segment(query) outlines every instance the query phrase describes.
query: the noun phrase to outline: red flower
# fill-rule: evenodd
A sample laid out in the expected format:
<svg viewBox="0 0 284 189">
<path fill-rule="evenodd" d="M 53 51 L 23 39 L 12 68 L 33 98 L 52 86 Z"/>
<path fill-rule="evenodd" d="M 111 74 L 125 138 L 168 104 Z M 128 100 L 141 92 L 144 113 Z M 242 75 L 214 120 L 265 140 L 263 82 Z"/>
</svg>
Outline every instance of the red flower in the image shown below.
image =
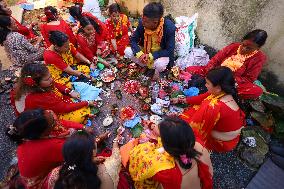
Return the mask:
<svg viewBox="0 0 284 189">
<path fill-rule="evenodd" d="M 36 85 L 36 83 L 31 76 L 27 76 L 27 77 L 23 79 L 24 84 L 25 84 L 32 87 Z"/>
</svg>

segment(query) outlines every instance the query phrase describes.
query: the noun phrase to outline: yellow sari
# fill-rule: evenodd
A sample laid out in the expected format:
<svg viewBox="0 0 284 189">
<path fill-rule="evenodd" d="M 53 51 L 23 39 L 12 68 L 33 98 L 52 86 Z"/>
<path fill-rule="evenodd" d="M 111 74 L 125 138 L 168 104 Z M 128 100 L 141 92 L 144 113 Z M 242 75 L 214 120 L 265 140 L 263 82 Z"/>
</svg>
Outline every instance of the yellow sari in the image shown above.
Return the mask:
<svg viewBox="0 0 284 189">
<path fill-rule="evenodd" d="M 70 43 L 70 50 L 67 52 L 60 54 L 59 54 L 65 63 L 70 66 L 76 66 L 78 71 L 82 72 L 84 74 L 89 75 L 90 73 L 90 69 L 88 66 L 84 65 L 78 65 L 78 63 L 77 59 L 73 56 L 71 52 L 71 48 L 76 49 L 72 43 Z M 66 76 L 63 76 L 64 71 L 63 71 L 59 69 L 54 65 L 52 64 L 48 64 L 47 66 L 52 77 L 55 82 L 65 85 L 70 88 L 72 87 L 70 80 L 70 77 L 67 73 Z"/>
<path fill-rule="evenodd" d="M 83 123 L 87 120 L 87 116 L 91 114 L 91 112 L 90 107 L 84 107 L 82 108 L 71 112 L 60 114 L 58 116 L 59 119 L 71 121 L 79 123 Z M 53 91 L 58 97 L 63 98 L 63 96 L 61 92 L 56 88 Z"/>
<path fill-rule="evenodd" d="M 168 153 L 163 150 L 160 137 L 158 141 L 155 145 L 155 143 L 148 142 L 135 146 L 130 152 L 129 167 L 129 171 L 132 178 L 134 182 L 136 189 L 154 189 L 158 187 L 159 183 L 151 179 L 154 175 L 161 171 L 173 168 L 175 167 L 175 163 L 174 158 L 169 155 Z"/>
</svg>

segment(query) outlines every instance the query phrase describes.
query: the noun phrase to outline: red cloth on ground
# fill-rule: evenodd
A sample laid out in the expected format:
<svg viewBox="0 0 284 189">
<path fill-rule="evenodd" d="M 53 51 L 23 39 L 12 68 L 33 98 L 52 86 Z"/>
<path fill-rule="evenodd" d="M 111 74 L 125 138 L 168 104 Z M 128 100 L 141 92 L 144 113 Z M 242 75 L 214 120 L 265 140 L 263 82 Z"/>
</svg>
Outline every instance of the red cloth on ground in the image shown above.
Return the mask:
<svg viewBox="0 0 284 189">
<path fill-rule="evenodd" d="M 190 124 L 193 128 L 201 137 L 204 142 L 207 149 L 220 152 L 229 151 L 235 148 L 239 140 L 239 136 L 234 139 L 230 141 L 220 141 L 215 139 L 211 137 L 211 131 L 213 130 L 221 132 L 228 132 L 237 130 L 244 126 L 244 118 L 245 116 L 241 109 L 234 111 L 223 102 L 219 100 L 213 105 L 210 105 L 210 101 L 206 99 L 209 95 L 209 92 L 201 95 L 193 97 L 188 97 L 187 100 L 188 103 L 194 105 L 199 105 L 199 107 L 192 106 L 184 111 L 184 112 L 179 116 Z"/>
<path fill-rule="evenodd" d="M 89 41 L 83 34 L 79 34 L 77 35 L 78 51 L 85 56 L 88 60 L 92 61 L 94 56 L 96 56 L 97 49 L 97 45 L 101 42 L 100 39 L 96 32 L 93 37 L 94 39 L 93 41 Z"/>
<path fill-rule="evenodd" d="M 241 97 L 245 99 L 258 98 L 262 93 L 262 89 L 256 85 L 252 84 L 256 80 L 260 73 L 264 64 L 266 61 L 266 56 L 262 51 L 258 51 L 255 55 L 247 59 L 244 63 L 239 69 L 234 72 L 235 79 L 237 83 L 240 87 L 238 87 L 238 91 Z M 238 49 L 241 44 L 239 43 L 232 43 L 221 50 L 212 58 L 211 59 L 206 66 L 195 66 L 189 67 L 186 69 L 188 72 L 201 75 L 205 77 L 209 70 L 216 67 L 220 66 L 225 60 L 233 55 L 236 55 Z"/>
<path fill-rule="evenodd" d="M 68 67 L 68 65 L 59 54 L 53 51 L 49 50 L 45 50 L 43 55 L 45 63 L 46 64 L 48 65 L 49 64 L 53 65 L 59 69 L 63 71 Z M 78 52 L 73 46 L 70 46 L 71 49 L 70 49 L 73 56 L 75 57 Z"/>
<path fill-rule="evenodd" d="M 117 50 L 120 55 L 123 56 L 126 48 L 129 44 L 130 40 L 129 41 L 128 31 L 130 24 L 130 23 L 126 15 L 122 14 L 120 14 L 120 18 L 122 23 L 120 27 L 114 26 L 114 25 L 110 18 L 106 20 L 106 24 L 108 31 L 108 39 L 111 45 L 111 39 L 116 39 L 117 46 Z"/>
<path fill-rule="evenodd" d="M 60 20 L 60 24 L 58 25 L 52 25 L 44 24 L 40 25 L 40 27 L 41 33 L 43 37 L 46 44 L 46 47 L 48 47 L 52 45 L 50 41 L 49 40 L 49 32 L 52 31 L 60 31 L 66 34 L 69 38 L 70 43 L 71 43 L 75 46 L 77 46 L 77 42 L 75 37 L 71 28 L 64 20 Z"/>
<path fill-rule="evenodd" d="M 63 145 L 65 141 L 65 138 L 48 138 L 46 139 L 31 140 L 25 141 L 19 145 L 17 149 L 18 165 L 20 174 L 24 179 L 25 184 L 27 189 L 37 189 L 41 187 L 45 178 L 53 168 L 55 168 L 60 165 L 63 161 L 62 150 Z M 67 128 L 83 129 L 83 124 L 74 123 L 69 121 L 61 121 L 62 125 Z M 30 179 L 36 180 L 32 187 L 28 187 L 26 181 Z"/>
<path fill-rule="evenodd" d="M 99 41 L 107 41 L 108 31 L 106 25 L 106 24 L 101 21 L 95 16 L 93 15 L 89 12 L 83 12 L 82 15 L 89 18 L 90 19 L 94 20 L 99 26 L 101 31 L 99 32 L 101 33 L 97 33 L 96 39 Z"/>
<path fill-rule="evenodd" d="M 28 39 L 30 39 L 36 37 L 32 31 L 26 27 L 24 26 L 14 18 L 15 17 L 10 16 L 15 22 L 17 26 L 18 30 L 17 32 L 23 35 Z"/>
</svg>

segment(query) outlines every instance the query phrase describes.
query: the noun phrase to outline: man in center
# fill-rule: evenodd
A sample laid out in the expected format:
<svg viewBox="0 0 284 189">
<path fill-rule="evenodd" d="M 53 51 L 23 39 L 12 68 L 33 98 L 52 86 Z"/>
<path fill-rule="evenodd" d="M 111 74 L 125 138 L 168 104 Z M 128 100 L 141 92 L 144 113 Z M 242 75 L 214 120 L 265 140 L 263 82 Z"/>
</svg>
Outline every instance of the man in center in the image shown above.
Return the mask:
<svg viewBox="0 0 284 189">
<path fill-rule="evenodd" d="M 130 59 L 141 66 L 145 67 L 146 66 L 150 69 L 155 70 L 153 78 L 155 80 L 159 79 L 159 74 L 167 69 L 172 68 L 174 61 L 175 33 L 176 27 L 172 21 L 163 17 L 164 9 L 161 3 L 149 3 L 144 7 L 143 12 L 142 18 L 139 22 L 138 27 L 132 35 L 130 42 L 131 47 L 127 47 L 125 51 L 125 57 Z"/>
</svg>

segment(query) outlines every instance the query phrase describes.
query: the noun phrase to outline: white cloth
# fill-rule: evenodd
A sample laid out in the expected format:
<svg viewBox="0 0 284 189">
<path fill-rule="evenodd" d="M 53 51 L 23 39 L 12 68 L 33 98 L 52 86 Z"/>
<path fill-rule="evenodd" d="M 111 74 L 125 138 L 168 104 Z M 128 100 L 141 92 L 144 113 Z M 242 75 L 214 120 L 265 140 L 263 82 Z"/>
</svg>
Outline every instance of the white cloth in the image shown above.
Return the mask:
<svg viewBox="0 0 284 189">
<path fill-rule="evenodd" d="M 169 57 L 160 57 L 162 58 L 157 58 L 159 59 L 154 60 L 154 67 L 155 71 L 160 72 L 164 71 L 167 67 L 167 66 L 169 63 Z M 140 62 L 140 60 L 136 57 L 135 57 L 131 48 L 132 47 L 127 47 L 124 52 L 125 54 L 125 56 L 123 57 L 131 59 L 133 62 L 143 67 L 147 66 L 146 65 Z"/>
<path fill-rule="evenodd" d="M 105 21 L 105 18 L 102 16 L 101 11 L 100 9 L 98 0 L 85 0 L 84 2 L 83 9 L 82 7 L 83 12 L 89 12 L 93 15 L 97 17 L 97 18 L 103 22 Z"/>
</svg>

